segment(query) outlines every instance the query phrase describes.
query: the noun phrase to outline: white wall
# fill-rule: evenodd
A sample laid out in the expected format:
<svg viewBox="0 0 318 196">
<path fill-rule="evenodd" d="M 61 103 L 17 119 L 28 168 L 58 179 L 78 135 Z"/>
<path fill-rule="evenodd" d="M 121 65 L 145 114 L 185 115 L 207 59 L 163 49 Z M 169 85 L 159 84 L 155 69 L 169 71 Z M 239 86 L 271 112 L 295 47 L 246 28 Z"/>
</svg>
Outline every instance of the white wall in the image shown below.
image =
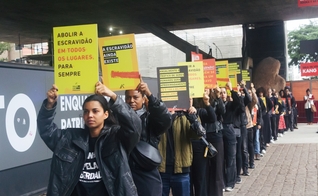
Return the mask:
<svg viewBox="0 0 318 196">
<path fill-rule="evenodd" d="M 188 30 L 174 31 L 172 33 L 194 45 L 196 45 L 202 50 L 208 53 L 210 46 L 212 49 L 212 56 L 219 58 L 234 58 L 241 57 L 242 37 L 242 25 L 234 25 L 236 26 L 217 27 L 213 28 L 197 29 Z M 156 68 L 159 67 L 176 66 L 178 62 L 184 62 L 186 58 L 185 54 L 159 38 L 150 33 L 135 35 L 138 59 L 139 69 L 142 76 L 156 78 L 157 73 Z M 219 49 L 216 54 L 216 49 L 215 44 Z"/>
</svg>

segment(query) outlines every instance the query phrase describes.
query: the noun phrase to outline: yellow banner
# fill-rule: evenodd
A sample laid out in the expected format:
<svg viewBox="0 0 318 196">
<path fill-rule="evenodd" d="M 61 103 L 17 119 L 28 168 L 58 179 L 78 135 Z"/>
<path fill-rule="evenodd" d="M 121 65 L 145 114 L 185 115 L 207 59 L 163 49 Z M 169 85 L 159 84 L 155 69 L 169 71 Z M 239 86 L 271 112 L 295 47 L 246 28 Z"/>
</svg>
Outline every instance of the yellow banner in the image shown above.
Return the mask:
<svg viewBox="0 0 318 196">
<path fill-rule="evenodd" d="M 242 80 L 247 81 L 251 81 L 250 74 L 248 70 L 242 70 Z"/>
<path fill-rule="evenodd" d="M 217 72 L 216 75 L 219 88 L 220 87 L 225 87 L 227 82 L 229 81 L 229 77 L 228 62 L 227 60 L 223 61 L 216 61 L 216 68 Z"/>
<path fill-rule="evenodd" d="M 229 72 L 236 71 L 236 74 L 240 74 L 241 72 L 239 64 L 235 63 L 228 63 Z"/>
<path fill-rule="evenodd" d="M 127 90 L 136 89 L 136 88 L 140 82 L 140 78 L 137 59 L 137 54 L 136 49 L 135 38 L 134 34 L 128 34 L 126 35 L 114 36 L 99 38 L 99 43 L 100 59 L 102 67 L 102 73 L 104 84 L 114 91 L 123 90 Z"/>
<path fill-rule="evenodd" d="M 237 79 L 237 72 L 238 71 L 234 70 L 230 72 L 229 73 L 229 78 L 232 85 L 233 90 L 234 90 L 238 91 L 239 89 L 237 87 L 238 84 Z"/>
<path fill-rule="evenodd" d="M 92 24 L 88 25 L 69 26 L 61 27 L 53 27 L 54 45 L 54 80 L 59 89 L 59 94 L 90 94 L 95 92 L 95 83 L 99 80 L 98 75 L 99 75 L 98 68 L 98 41 L 97 24 Z"/>
<path fill-rule="evenodd" d="M 203 97 L 204 89 L 204 73 L 203 62 L 201 61 L 197 61 L 199 62 L 180 62 L 179 61 L 178 66 L 188 66 L 188 71 L 189 85 L 189 89 L 190 97 L 193 98 L 198 98 Z"/>
</svg>

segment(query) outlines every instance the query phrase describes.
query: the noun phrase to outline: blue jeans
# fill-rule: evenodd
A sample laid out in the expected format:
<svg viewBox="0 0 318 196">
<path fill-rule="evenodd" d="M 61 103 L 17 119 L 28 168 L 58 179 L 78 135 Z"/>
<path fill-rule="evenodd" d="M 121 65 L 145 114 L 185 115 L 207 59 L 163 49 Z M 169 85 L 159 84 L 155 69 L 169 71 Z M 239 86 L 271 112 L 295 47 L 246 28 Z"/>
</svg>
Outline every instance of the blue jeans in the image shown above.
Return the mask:
<svg viewBox="0 0 318 196">
<path fill-rule="evenodd" d="M 255 127 L 254 125 L 253 129 L 254 133 L 254 150 L 255 154 L 260 154 L 260 143 L 259 138 L 260 134 L 259 136 L 260 132 L 259 130 L 256 125 Z"/>
<path fill-rule="evenodd" d="M 172 190 L 172 194 L 178 196 L 190 196 L 190 178 L 189 173 L 182 173 L 178 174 L 170 173 L 160 173 L 162 180 L 163 189 L 162 194 L 164 196 L 169 196 L 170 192 L 170 187 Z"/>
</svg>

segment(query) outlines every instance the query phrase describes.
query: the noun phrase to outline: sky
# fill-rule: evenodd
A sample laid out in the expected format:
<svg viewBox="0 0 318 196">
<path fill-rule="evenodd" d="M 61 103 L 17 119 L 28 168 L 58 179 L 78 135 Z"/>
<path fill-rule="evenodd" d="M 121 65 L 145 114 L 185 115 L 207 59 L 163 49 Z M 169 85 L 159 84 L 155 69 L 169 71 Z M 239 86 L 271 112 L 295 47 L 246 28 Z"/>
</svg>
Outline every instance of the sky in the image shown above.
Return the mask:
<svg viewBox="0 0 318 196">
<path fill-rule="evenodd" d="M 316 21 L 318 24 L 318 18 L 312 18 L 310 19 L 294 20 L 289 21 L 285 21 L 285 26 L 286 24 L 287 31 L 290 31 L 298 29 L 300 25 L 309 24 L 310 21 Z"/>
</svg>

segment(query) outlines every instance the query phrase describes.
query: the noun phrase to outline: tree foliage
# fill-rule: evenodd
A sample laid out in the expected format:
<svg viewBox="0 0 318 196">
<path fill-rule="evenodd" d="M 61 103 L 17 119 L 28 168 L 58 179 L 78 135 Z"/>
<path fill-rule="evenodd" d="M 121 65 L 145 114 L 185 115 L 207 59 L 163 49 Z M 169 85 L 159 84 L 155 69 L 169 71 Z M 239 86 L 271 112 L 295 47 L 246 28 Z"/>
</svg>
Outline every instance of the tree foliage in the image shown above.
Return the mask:
<svg viewBox="0 0 318 196">
<path fill-rule="evenodd" d="M 305 25 L 301 25 L 299 29 L 295 30 L 292 31 L 288 33 L 288 53 L 291 59 L 291 61 L 287 64 L 290 66 L 300 66 L 300 63 L 307 62 L 313 62 L 318 61 L 318 53 L 312 54 L 301 54 L 300 51 L 300 41 L 307 40 L 313 40 L 318 39 L 318 25 L 316 22 L 310 21 L 310 24 Z"/>
<path fill-rule="evenodd" d="M 11 47 L 10 44 L 11 43 L 1 42 L 0 43 L 0 56 L 3 52 L 8 51 L 9 51 Z"/>
</svg>

